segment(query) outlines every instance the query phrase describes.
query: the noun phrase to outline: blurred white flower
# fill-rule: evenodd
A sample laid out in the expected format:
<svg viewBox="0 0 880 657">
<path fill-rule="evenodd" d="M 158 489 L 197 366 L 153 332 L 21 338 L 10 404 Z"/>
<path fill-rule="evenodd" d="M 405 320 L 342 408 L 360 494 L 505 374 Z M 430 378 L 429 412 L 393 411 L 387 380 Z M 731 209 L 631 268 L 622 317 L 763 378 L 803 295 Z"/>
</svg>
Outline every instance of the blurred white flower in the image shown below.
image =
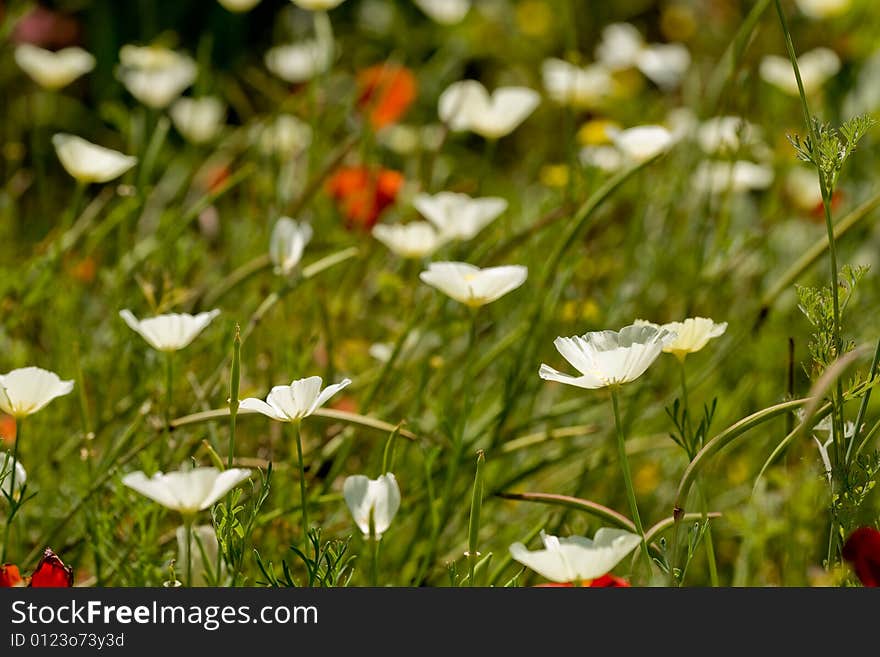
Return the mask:
<svg viewBox="0 0 880 657">
<path fill-rule="evenodd" d="M 681 322 L 674 322 L 658 325 L 642 320 L 637 320 L 634 325 L 651 325 L 675 334 L 675 339 L 663 346 L 663 352 L 673 354 L 682 361 L 690 353 L 698 352 L 707 344 L 710 339 L 716 338 L 724 334 L 728 326 L 727 322 L 717 323 L 708 318 L 700 317 L 688 318 Z"/>
<path fill-rule="evenodd" d="M 822 204 L 821 188 L 818 175 L 814 166 L 797 165 L 788 172 L 785 179 L 785 189 L 788 196 L 795 206 L 799 209 L 806 212 L 814 210 Z"/>
<path fill-rule="evenodd" d="M 171 313 L 139 320 L 127 309 L 120 311 L 119 315 L 131 329 L 138 333 L 151 346 L 158 351 L 171 352 L 182 349 L 189 345 L 210 323 L 220 313 L 219 309 L 200 313 L 196 315 Z"/>
<path fill-rule="evenodd" d="M 91 71 L 95 65 L 95 59 L 89 52 L 77 47 L 69 47 L 55 52 L 43 49 L 27 43 L 16 46 L 14 53 L 15 61 L 22 70 L 38 84 L 46 89 L 55 90 L 65 87 L 79 77 Z"/>
<path fill-rule="evenodd" d="M 226 9 L 232 12 L 241 13 L 249 11 L 259 4 L 260 0 L 218 0 L 219 3 Z"/>
<path fill-rule="evenodd" d="M 164 109 L 195 81 L 198 71 L 195 61 L 187 55 L 159 46 L 141 46 L 125 45 L 120 49 L 120 65 L 117 71 L 117 76 L 126 88 L 137 100 L 154 109 Z"/>
<path fill-rule="evenodd" d="M 200 144 L 211 141 L 220 131 L 225 123 L 226 108 L 223 102 L 219 98 L 207 96 L 198 98 L 180 98 L 171 106 L 170 115 L 176 128 L 184 138 L 193 143 Z"/>
<path fill-rule="evenodd" d="M 287 114 L 281 114 L 266 122 L 261 122 L 254 125 L 251 132 L 251 137 L 261 151 L 266 154 L 274 154 L 292 158 L 302 153 L 310 146 L 312 139 L 312 131 L 309 125 L 295 116 Z"/>
<path fill-rule="evenodd" d="M 61 380 L 59 376 L 53 372 L 38 367 L 30 366 L 23 368 L 15 369 L 0 376 L 0 411 L 16 418 L 22 418 L 35 413 L 42 409 L 55 398 L 69 394 L 74 389 L 74 380 Z"/>
<path fill-rule="evenodd" d="M 322 379 L 319 375 L 293 381 L 290 385 L 273 386 L 265 401 L 255 398 L 248 398 L 240 401 L 239 411 L 257 412 L 278 421 L 285 422 L 294 422 L 309 416 L 326 403 L 331 397 L 352 382 L 346 378 L 336 384 L 329 385 L 322 390 Z"/>
<path fill-rule="evenodd" d="M 444 239 L 469 240 L 476 236 L 482 229 L 497 218 L 509 205 L 505 199 L 498 197 L 473 198 L 463 193 L 447 192 L 440 192 L 433 195 L 418 193 L 412 202 L 418 212 L 432 223 L 440 232 Z"/>
<path fill-rule="evenodd" d="M 611 93 L 613 86 L 613 79 L 610 71 L 604 66 L 600 64 L 592 64 L 585 67 L 577 66 L 560 59 L 553 58 L 544 60 L 542 64 L 542 74 L 543 84 L 550 98 L 561 104 L 579 108 L 592 109 L 597 107 L 607 100 Z"/>
<path fill-rule="evenodd" d="M 880 109 L 880 50 L 877 50 L 864 61 L 859 72 L 855 83 L 843 100 L 842 116 L 854 116 L 867 113 L 872 113 Z"/>
<path fill-rule="evenodd" d="M 610 330 L 590 332 L 582 336 L 558 337 L 553 343 L 560 354 L 579 372 L 581 376 L 572 376 L 558 371 L 545 364 L 541 364 L 539 374 L 540 378 L 588 389 L 595 389 L 630 382 L 641 376 L 660 354 L 665 347 L 675 339 L 675 334 L 656 325 L 644 324 L 635 324 L 622 328 L 619 332 Z"/>
<path fill-rule="evenodd" d="M 222 471 L 214 467 L 200 467 L 192 469 L 166 473 L 158 472 L 149 478 L 141 471 L 131 472 L 122 478 L 122 483 L 132 489 L 169 509 L 177 511 L 184 515 L 192 515 L 211 506 L 237 485 L 249 477 L 251 471 L 247 469 L 233 468 Z"/>
<path fill-rule="evenodd" d="M 436 22 L 445 25 L 452 25 L 461 22 L 470 10 L 471 6 L 471 0 L 414 0 L 415 4 L 429 17 Z"/>
<path fill-rule="evenodd" d="M 442 121 L 455 131 L 471 131 L 488 139 L 497 139 L 507 135 L 519 126 L 539 105 L 540 95 L 532 89 L 524 87 L 499 87 L 491 95 L 482 84 L 475 80 L 465 80 L 451 84 L 439 97 L 438 112 Z"/>
<path fill-rule="evenodd" d="M 455 300 L 474 308 L 488 304 L 522 285 L 527 278 L 528 272 L 526 267 L 517 265 L 492 267 L 483 269 L 466 263 L 456 262 L 436 262 L 429 264 L 428 269 L 419 275 L 422 281 L 446 294 Z"/>
<path fill-rule="evenodd" d="M 118 177 L 133 167 L 137 162 L 137 158 L 97 145 L 77 136 L 63 133 L 53 135 L 52 142 L 59 160 L 66 171 L 80 183 L 105 183 Z"/>
<path fill-rule="evenodd" d="M 307 81 L 329 69 L 333 59 L 333 47 L 332 43 L 322 38 L 316 38 L 302 41 L 298 43 L 288 44 L 272 47 L 266 54 L 264 59 L 266 67 L 275 75 L 290 83 L 299 83 Z"/>
<path fill-rule="evenodd" d="M 313 11 L 325 11 L 339 6 L 345 0 L 291 0 L 294 4 L 303 9 Z"/>
<path fill-rule="evenodd" d="M 625 163 L 623 155 L 619 149 L 613 146 L 602 145 L 598 146 L 586 146 L 581 149 L 579 153 L 579 159 L 583 165 L 594 167 L 606 172 L 613 172 L 622 168 Z"/>
<path fill-rule="evenodd" d="M 709 119 L 701 123 L 697 131 L 697 140 L 704 152 L 711 154 L 734 154 L 747 147 L 761 143 L 760 128 L 740 117 L 734 116 L 722 116 Z"/>
<path fill-rule="evenodd" d="M 639 126 L 620 131 L 612 131 L 611 136 L 614 143 L 626 159 L 632 162 L 641 162 L 649 159 L 671 147 L 673 143 L 672 135 L 666 128 L 656 125 Z"/>
<path fill-rule="evenodd" d="M 736 192 L 743 192 L 766 189 L 771 185 L 774 178 L 774 173 L 772 167 L 743 160 L 733 162 L 725 161 L 704 161 L 699 164 L 693 176 L 692 182 L 695 189 L 701 192 L 717 194 L 729 191 Z"/>
<path fill-rule="evenodd" d="M 848 11 L 852 3 L 852 0 L 795 0 L 795 2 L 801 12 L 806 16 L 814 20 L 837 17 Z"/>
<path fill-rule="evenodd" d="M 370 536 L 370 517 L 372 513 L 376 539 L 380 539 L 383 533 L 387 530 L 399 508 L 401 499 L 399 488 L 393 473 L 387 473 L 374 480 L 362 475 L 356 475 L 347 477 L 344 482 L 343 491 L 344 498 L 355 522 L 366 538 Z"/>
<path fill-rule="evenodd" d="M 805 93 L 809 95 L 818 91 L 825 82 L 839 71 L 841 66 L 840 59 L 834 51 L 824 47 L 812 50 L 799 56 L 797 60 Z M 762 59 L 759 70 L 762 79 L 778 88 L 791 96 L 800 96 L 794 71 L 788 58 L 769 54 Z"/>
<path fill-rule="evenodd" d="M 219 580 L 216 572 L 218 561 L 219 543 L 213 525 L 194 525 L 191 530 L 189 555 L 191 576 L 186 573 L 187 557 L 187 526 L 181 526 L 176 529 L 176 534 L 178 549 L 177 567 L 181 569 L 184 581 L 189 581 L 192 586 L 207 586 L 209 582 L 206 576 L 208 572 L 212 573 L 214 580 Z M 221 577 L 224 570 L 224 563 L 220 559 Z"/>
<path fill-rule="evenodd" d="M 0 497 L 4 498 L 15 497 L 20 493 L 26 482 L 27 478 L 27 474 L 25 469 L 19 461 L 13 459 L 12 455 L 8 453 L 3 453 L 0 457 Z M 15 471 L 14 482 L 15 480 L 15 495 L 12 493 L 13 467 Z"/>
<path fill-rule="evenodd" d="M 586 537 L 576 536 L 559 538 L 541 532 L 541 538 L 544 545 L 542 550 L 530 551 L 521 543 L 515 543 L 509 547 L 511 556 L 517 561 L 549 580 L 558 583 L 570 583 L 596 579 L 609 572 L 641 543 L 641 538 L 637 535 L 622 529 L 600 528 L 592 540 Z"/>
<path fill-rule="evenodd" d="M 676 43 L 662 44 L 657 43 L 646 47 L 638 54 L 636 61 L 637 68 L 649 79 L 663 90 L 671 90 L 678 86 L 690 66 L 691 58 L 689 51 L 684 45 Z"/>
<path fill-rule="evenodd" d="M 429 256 L 445 243 L 446 239 L 437 231 L 431 223 L 423 221 L 417 221 L 406 224 L 391 225 L 387 224 L 377 224 L 372 230 L 372 235 L 399 257 L 416 259 Z"/>
<path fill-rule="evenodd" d="M 275 273 L 285 276 L 289 276 L 299 264 L 306 246 L 312 238 L 313 233 L 312 228 L 308 223 L 298 222 L 288 217 L 281 217 L 275 224 L 270 241 L 270 258 L 274 266 Z"/>
<path fill-rule="evenodd" d="M 595 50 L 596 59 L 610 69 L 615 71 L 635 67 L 638 61 L 639 56 L 645 44 L 643 38 L 636 27 L 628 23 L 613 23 L 604 27 L 601 33 L 600 41 Z"/>
</svg>

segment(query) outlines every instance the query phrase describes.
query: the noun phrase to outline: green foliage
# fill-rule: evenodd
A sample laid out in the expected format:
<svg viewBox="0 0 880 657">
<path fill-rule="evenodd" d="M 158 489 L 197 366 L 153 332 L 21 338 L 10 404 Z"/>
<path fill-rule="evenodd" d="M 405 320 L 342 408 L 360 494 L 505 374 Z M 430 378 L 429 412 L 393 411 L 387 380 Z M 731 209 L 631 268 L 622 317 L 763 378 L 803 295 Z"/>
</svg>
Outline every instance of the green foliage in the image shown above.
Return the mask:
<svg viewBox="0 0 880 657">
<path fill-rule="evenodd" d="M 293 544 L 290 549 L 306 569 L 306 580 L 300 583 L 293 574 L 287 560 L 281 560 L 282 575 L 278 575 L 272 562 L 265 562 L 259 552 L 254 550 L 256 562 L 265 579 L 262 584 L 274 587 L 296 587 L 300 586 L 317 587 L 345 587 L 349 585 L 354 574 L 353 563 L 356 557 L 349 553 L 351 537 L 344 539 L 333 539 L 321 541 L 321 528 L 314 528 L 309 532 L 308 543 L 311 548 L 311 556 Z"/>
<path fill-rule="evenodd" d="M 799 159 L 813 164 L 817 169 L 822 180 L 824 189 L 829 199 L 836 188 L 839 175 L 844 165 L 855 150 L 858 143 L 877 122 L 872 116 L 865 114 L 850 119 L 838 129 L 813 117 L 812 134 L 802 138 L 797 135 L 789 135 L 788 139 L 794 148 Z"/>
</svg>

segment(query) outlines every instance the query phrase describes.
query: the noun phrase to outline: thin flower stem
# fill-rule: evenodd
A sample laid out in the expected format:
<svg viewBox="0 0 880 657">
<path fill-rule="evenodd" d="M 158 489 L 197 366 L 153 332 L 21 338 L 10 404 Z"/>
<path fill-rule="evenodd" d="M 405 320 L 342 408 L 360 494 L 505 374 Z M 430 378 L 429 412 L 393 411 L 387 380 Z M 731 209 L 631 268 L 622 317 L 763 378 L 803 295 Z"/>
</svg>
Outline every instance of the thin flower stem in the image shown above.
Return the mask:
<svg viewBox="0 0 880 657">
<path fill-rule="evenodd" d="M 374 511 L 371 507 L 369 519 L 369 540 L 371 544 L 371 579 L 370 577 L 371 586 L 376 587 L 378 586 L 378 569 L 380 540 L 376 535 L 375 526 Z"/>
<path fill-rule="evenodd" d="M 19 418 L 15 418 L 15 437 L 11 465 L 10 486 L 9 511 L 4 532 L 4 537 L 2 553 L 0 556 L 0 564 L 5 563 L 11 528 L 14 516 L 17 510 L 17 506 L 14 501 L 15 495 L 16 474 L 18 459 L 19 444 L 21 439 L 21 422 Z"/>
<path fill-rule="evenodd" d="M 165 413 L 165 433 L 166 445 L 169 444 L 170 436 L 171 409 L 173 396 L 173 352 L 169 351 L 166 354 L 166 388 Z"/>
<path fill-rule="evenodd" d="M 229 441 L 227 459 L 227 468 L 232 468 L 234 461 L 236 430 L 236 423 L 239 406 L 240 376 L 240 359 L 241 343 L 240 326 L 236 323 L 233 341 L 233 353 L 230 377 L 230 394 L 228 403 L 230 416 Z M 232 539 L 232 533 L 234 525 L 232 521 L 232 490 L 226 496 L 226 513 L 225 517 L 226 527 L 226 542 L 228 546 Z M 217 567 L 216 573 L 219 583 L 222 561 L 222 551 L 218 550 Z M 234 571 L 232 575 L 233 587 L 238 573 Z"/>
<path fill-rule="evenodd" d="M 850 462 L 852 449 L 858 437 L 861 432 L 861 428 L 867 409 L 870 400 L 872 388 L 869 387 L 862 398 L 855 422 L 853 433 L 847 448 L 846 458 L 848 463 Z M 878 341 L 869 371 L 868 381 L 873 380 L 877 373 L 880 362 L 880 339 Z M 857 458 L 861 450 L 861 444 L 854 454 Z"/>
<path fill-rule="evenodd" d="M 192 546 L 193 534 L 192 530 L 193 520 L 192 516 L 186 516 L 184 519 L 186 546 L 185 544 L 185 584 L 188 588 L 192 586 Z"/>
<path fill-rule="evenodd" d="M 61 223 L 61 234 L 63 235 L 69 231 L 74 224 L 76 218 L 84 197 L 87 185 L 81 181 L 77 180 L 75 184 L 75 188 L 69 205 Z"/>
<path fill-rule="evenodd" d="M 468 579 L 468 586 L 474 587 L 475 570 L 479 554 L 477 550 L 480 525 L 480 518 L 483 493 L 483 466 L 485 462 L 485 455 L 483 450 L 479 450 L 477 454 L 476 471 L 473 491 L 472 495 L 467 558 L 469 574 Z"/>
<path fill-rule="evenodd" d="M 300 502 L 302 517 L 302 525 L 303 545 L 308 546 L 308 532 L 309 528 L 308 513 L 308 506 L 306 490 L 301 433 L 301 420 L 297 420 L 292 423 L 294 430 L 296 442 L 299 473 L 299 478 L 301 499 Z"/>
<path fill-rule="evenodd" d="M 637 532 L 642 539 L 641 544 L 643 554 L 650 570 L 652 564 L 639 513 L 625 446 L 625 437 L 619 411 L 619 386 L 611 386 L 611 392 L 612 403 L 615 421 L 620 464 L 630 508 Z"/>
</svg>

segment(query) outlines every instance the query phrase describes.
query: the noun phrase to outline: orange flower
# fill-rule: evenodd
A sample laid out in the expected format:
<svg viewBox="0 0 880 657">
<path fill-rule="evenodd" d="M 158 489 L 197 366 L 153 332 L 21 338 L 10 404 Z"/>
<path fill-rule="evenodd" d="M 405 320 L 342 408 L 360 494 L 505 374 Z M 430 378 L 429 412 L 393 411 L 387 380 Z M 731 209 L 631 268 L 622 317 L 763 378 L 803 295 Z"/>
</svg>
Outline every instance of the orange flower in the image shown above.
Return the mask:
<svg viewBox="0 0 880 657">
<path fill-rule="evenodd" d="M 77 281 L 88 284 L 93 282 L 95 278 L 97 270 L 97 264 L 94 258 L 87 256 L 74 262 L 68 266 L 69 273 Z"/>
<path fill-rule="evenodd" d="M 326 185 L 327 192 L 335 199 L 340 210 L 345 216 L 348 227 L 359 226 L 369 230 L 376 224 L 381 213 L 389 206 L 394 203 L 404 181 L 403 175 L 399 172 L 382 168 L 373 169 L 363 166 L 342 167 L 331 176 Z"/>
<path fill-rule="evenodd" d="M 50 549 L 46 548 L 40 561 L 30 578 L 28 587 L 39 588 L 46 588 L 50 587 L 61 588 L 73 586 L 73 571 L 71 567 L 65 565 L 57 555 Z M 23 580 L 17 566 L 12 564 L 0 565 L 0 588 L 22 586 Z"/>
<path fill-rule="evenodd" d="M 416 98 L 417 90 L 417 83 L 414 75 L 407 67 L 386 63 L 366 68 L 357 74 L 357 83 L 359 91 L 358 106 L 367 116 L 374 130 L 378 130 L 385 126 L 395 123 L 403 116 Z"/>
<path fill-rule="evenodd" d="M 0 588 L 15 587 L 21 585 L 22 581 L 18 567 L 12 564 L 0 565 Z"/>
</svg>

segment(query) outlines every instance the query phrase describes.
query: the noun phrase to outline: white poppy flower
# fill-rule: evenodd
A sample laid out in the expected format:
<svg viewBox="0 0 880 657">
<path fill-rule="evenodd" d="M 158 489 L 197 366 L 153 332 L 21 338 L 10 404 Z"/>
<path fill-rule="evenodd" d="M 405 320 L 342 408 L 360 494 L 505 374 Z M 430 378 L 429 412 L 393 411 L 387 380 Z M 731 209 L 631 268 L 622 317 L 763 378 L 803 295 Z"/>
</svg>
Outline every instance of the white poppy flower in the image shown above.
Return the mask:
<svg viewBox="0 0 880 657">
<path fill-rule="evenodd" d="M 370 537 L 370 516 L 372 511 L 374 529 L 376 538 L 380 539 L 383 533 L 387 530 L 399 508 L 401 499 L 399 488 L 393 473 L 386 473 L 374 481 L 363 475 L 356 475 L 347 477 L 344 482 L 343 491 L 344 498 L 351 512 L 356 524 L 366 537 Z"/>
<path fill-rule="evenodd" d="M 241 13 L 249 11 L 259 4 L 260 0 L 218 0 L 219 3 L 226 9 L 232 12 Z"/>
<path fill-rule="evenodd" d="M 274 74 L 287 82 L 295 84 L 307 81 L 319 74 L 326 72 L 330 67 L 333 57 L 332 43 L 321 39 L 310 39 L 298 43 L 276 46 L 267 51 L 264 59 L 266 67 Z"/>
<path fill-rule="evenodd" d="M 742 149 L 754 145 L 760 144 L 761 140 L 759 127 L 738 116 L 722 116 L 709 119 L 701 123 L 697 131 L 697 140 L 704 152 L 711 154 L 726 153 L 735 154 Z"/>
<path fill-rule="evenodd" d="M 698 352 L 707 344 L 710 339 L 716 338 L 724 334 L 728 326 L 727 322 L 717 323 L 708 318 L 700 317 L 692 317 L 680 322 L 667 323 L 659 326 L 650 322 L 637 320 L 634 325 L 651 325 L 668 331 L 676 335 L 675 339 L 664 346 L 663 352 L 673 354 L 682 360 L 690 353 Z"/>
<path fill-rule="evenodd" d="M 431 223 L 423 221 L 417 221 L 406 224 L 391 225 L 385 224 L 377 224 L 372 230 L 372 236 L 382 243 L 394 253 L 404 258 L 423 258 L 432 254 L 447 241 L 434 227 Z"/>
<path fill-rule="evenodd" d="M 430 221 L 446 239 L 468 240 L 473 238 L 486 226 L 498 217 L 508 206 L 506 199 L 494 197 L 473 198 L 465 194 L 450 192 L 441 192 L 434 195 L 420 193 L 415 196 L 413 204 L 420 214 Z"/>
<path fill-rule="evenodd" d="M 429 17 L 436 22 L 445 25 L 451 25 L 456 24 L 462 21 L 469 11 L 471 7 L 471 0 L 414 0 L 415 4 Z"/>
<path fill-rule="evenodd" d="M 665 127 L 654 125 L 639 126 L 620 131 L 612 131 L 611 136 L 616 147 L 621 151 L 625 158 L 632 162 L 642 162 L 670 148 L 673 143 L 673 136 Z"/>
<path fill-rule="evenodd" d="M 43 49 L 31 44 L 26 43 L 15 47 L 14 57 L 16 62 L 21 69 L 39 85 L 50 90 L 55 90 L 63 88 L 81 76 L 91 71 L 95 65 L 95 59 L 89 52 L 77 47 L 69 47 L 55 52 Z"/>
<path fill-rule="evenodd" d="M 801 55 L 797 60 L 805 93 L 809 95 L 818 91 L 825 82 L 840 70 L 840 60 L 835 52 L 827 48 L 817 48 Z M 759 70 L 762 79 L 778 88 L 791 96 L 800 96 L 794 71 L 788 58 L 769 54 L 762 59 Z"/>
<path fill-rule="evenodd" d="M 853 0 L 795 0 L 795 3 L 800 11 L 806 16 L 815 20 L 837 17 L 849 10 Z"/>
<path fill-rule="evenodd" d="M 678 86 L 691 63 L 691 57 L 689 51 L 683 44 L 651 44 L 639 52 L 636 59 L 636 66 L 643 74 L 663 90 L 671 90 Z"/>
<path fill-rule="evenodd" d="M 438 112 L 442 121 L 455 131 L 471 131 L 488 139 L 497 139 L 509 134 L 525 120 L 536 108 L 541 100 L 539 94 L 530 88 L 522 87 L 499 87 L 491 95 L 482 84 L 474 80 L 465 80 L 451 84 L 439 97 Z"/>
<path fill-rule="evenodd" d="M 209 571 L 216 576 L 219 547 L 216 531 L 212 525 L 198 525 L 192 527 L 190 539 L 190 550 L 189 555 L 191 576 L 187 576 L 186 570 L 187 560 L 187 528 L 183 526 L 177 527 L 176 532 L 178 551 L 177 566 L 180 570 L 184 581 L 190 581 L 192 586 L 205 586 L 209 584 L 205 573 Z M 221 575 L 225 564 L 220 559 Z"/>
<path fill-rule="evenodd" d="M 699 164 L 693 176 L 693 185 L 698 191 L 717 194 L 729 191 L 736 192 L 744 192 L 765 189 L 771 185 L 774 178 L 774 173 L 771 167 L 743 160 L 733 162 L 723 161 L 704 161 Z"/>
<path fill-rule="evenodd" d="M 12 455 L 8 453 L 4 453 L 0 458 L 0 489 L 4 498 L 13 496 L 11 489 L 12 485 L 12 472 L 14 467 L 15 473 L 15 489 L 16 495 L 20 492 L 26 482 L 27 476 L 26 470 L 19 461 L 13 459 Z"/>
<path fill-rule="evenodd" d="M 581 108 L 593 109 L 605 102 L 610 95 L 613 87 L 613 80 L 610 70 L 600 64 L 594 64 L 584 67 L 577 66 L 563 60 L 552 58 L 544 60 L 542 64 L 542 77 L 544 86 L 550 98 L 561 104 Z"/>
<path fill-rule="evenodd" d="M 132 96 L 144 104 L 155 109 L 165 108 L 196 80 L 198 70 L 195 61 L 187 55 L 159 46 L 142 46 L 124 45 L 120 51 L 120 66 L 117 72 L 117 76 Z"/>
<path fill-rule="evenodd" d="M 148 344 L 158 351 L 171 352 L 185 348 L 201 333 L 220 312 L 219 308 L 196 315 L 172 313 L 139 320 L 126 308 L 118 313 L 129 327 L 143 337 Z"/>
<path fill-rule="evenodd" d="M 303 9 L 313 11 L 325 11 L 339 6 L 345 0 L 291 0 L 294 4 Z"/>
<path fill-rule="evenodd" d="M 628 23 L 612 23 L 602 29 L 600 41 L 596 48 L 596 59 L 613 71 L 635 67 L 638 61 L 639 56 L 645 44 L 643 38 L 637 28 Z"/>
<path fill-rule="evenodd" d="M 169 112 L 176 129 L 189 141 L 196 144 L 201 144 L 210 141 L 219 133 L 225 122 L 226 108 L 223 102 L 219 98 L 213 97 L 202 97 L 200 98 L 181 98 L 174 102 Z"/>
<path fill-rule="evenodd" d="M 569 583 L 595 579 L 608 573 L 641 543 L 641 538 L 637 535 L 622 529 L 600 528 L 592 539 L 579 536 L 559 538 L 540 532 L 544 546 L 542 550 L 530 551 L 520 542 L 511 545 L 509 549 L 513 559 L 531 569 L 547 579 L 557 583 Z"/>
<path fill-rule="evenodd" d="M 37 412 L 43 408 L 55 398 L 68 394 L 74 389 L 74 380 L 61 380 L 59 376 L 53 372 L 37 367 L 31 366 L 13 370 L 0 376 L 0 411 L 16 418 L 22 418 Z"/>
<path fill-rule="evenodd" d="M 821 188 L 816 169 L 811 166 L 802 166 L 798 165 L 791 169 L 785 178 L 785 189 L 792 202 L 802 211 L 812 211 L 822 204 Z"/>
<path fill-rule="evenodd" d="M 610 330 L 590 332 L 582 336 L 566 337 L 557 337 L 553 344 L 559 352 L 581 375 L 573 376 L 562 373 L 545 364 L 541 364 L 538 375 L 543 379 L 589 389 L 595 389 L 630 382 L 641 376 L 660 354 L 665 347 L 675 339 L 675 334 L 665 329 L 650 324 L 635 324 L 622 328 L 619 332 Z"/>
<path fill-rule="evenodd" d="M 309 125 L 295 116 L 287 114 L 282 114 L 269 121 L 255 124 L 250 134 L 252 139 L 263 153 L 292 157 L 299 155 L 310 146 L 312 139 L 312 131 Z"/>
<path fill-rule="evenodd" d="M 272 388 L 265 401 L 255 398 L 242 399 L 239 405 L 239 411 L 257 412 L 278 421 L 285 422 L 298 421 L 309 416 L 322 406 L 336 393 L 350 384 L 351 380 L 346 378 L 336 384 L 329 385 L 322 390 L 322 378 L 318 376 L 314 376 L 296 380 L 289 385 L 276 386 Z"/>
<path fill-rule="evenodd" d="M 250 469 L 233 468 L 222 471 L 214 467 L 201 467 L 166 473 L 159 472 L 148 478 L 143 472 L 138 471 L 127 474 L 122 479 L 123 484 L 169 509 L 188 515 L 194 514 L 209 507 L 227 494 L 230 490 L 249 477 L 251 473 Z"/>
<path fill-rule="evenodd" d="M 527 267 L 518 265 L 491 267 L 483 269 L 466 263 L 456 262 L 436 262 L 429 264 L 428 269 L 420 273 L 420 279 L 427 284 L 443 292 L 455 300 L 474 308 L 482 306 L 494 301 L 523 284 L 527 278 L 528 272 Z"/>
<path fill-rule="evenodd" d="M 63 133 L 53 135 L 52 142 L 61 163 L 67 172 L 78 181 L 84 183 L 105 183 L 118 177 L 133 167 L 137 162 L 137 158 L 97 145 L 77 136 Z"/>
<path fill-rule="evenodd" d="M 276 223 L 271 236 L 270 245 L 270 258 L 275 267 L 275 273 L 287 276 L 291 274 L 299 263 L 301 259 L 306 246 L 312 238 L 313 231 L 309 224 L 302 222 L 298 222 L 288 217 L 281 217 Z"/>
<path fill-rule="evenodd" d="M 619 149 L 613 146 L 602 145 L 600 146 L 585 146 L 579 152 L 579 158 L 582 164 L 599 169 L 606 172 L 613 172 L 623 168 L 625 163 L 623 155 Z"/>
</svg>

